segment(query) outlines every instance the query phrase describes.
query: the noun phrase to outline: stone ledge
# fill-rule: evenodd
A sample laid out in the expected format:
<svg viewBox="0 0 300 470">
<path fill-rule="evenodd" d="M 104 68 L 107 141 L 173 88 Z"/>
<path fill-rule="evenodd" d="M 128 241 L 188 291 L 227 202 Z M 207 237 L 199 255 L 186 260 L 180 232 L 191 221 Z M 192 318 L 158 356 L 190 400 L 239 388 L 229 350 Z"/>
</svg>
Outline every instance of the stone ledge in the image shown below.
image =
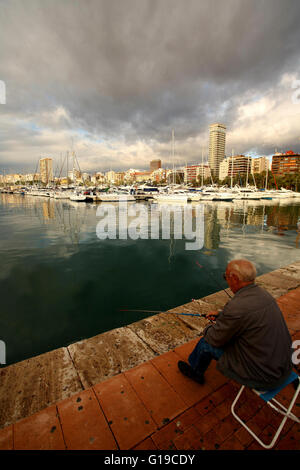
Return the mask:
<svg viewBox="0 0 300 470">
<path fill-rule="evenodd" d="M 0 391 L 0 428 L 30 415 L 64 398 L 67 398 L 82 390 L 83 387 L 76 370 L 69 355 L 67 348 L 61 348 L 38 356 L 25 360 L 2 369 L 0 369 L 1 384 Z"/>
<path fill-rule="evenodd" d="M 194 338 L 198 335 L 198 331 L 180 320 L 178 316 L 171 313 L 162 313 L 131 324 L 129 327 L 143 342 L 150 346 L 153 351 L 158 354 L 161 354 L 182 344 Z"/>
<path fill-rule="evenodd" d="M 112 330 L 82 341 L 69 345 L 68 350 L 78 373 L 83 384 L 84 388 L 88 388 L 111 377 L 127 370 L 142 362 L 148 361 L 155 356 L 155 352 L 144 342 L 128 327 L 124 327 Z"/>
</svg>

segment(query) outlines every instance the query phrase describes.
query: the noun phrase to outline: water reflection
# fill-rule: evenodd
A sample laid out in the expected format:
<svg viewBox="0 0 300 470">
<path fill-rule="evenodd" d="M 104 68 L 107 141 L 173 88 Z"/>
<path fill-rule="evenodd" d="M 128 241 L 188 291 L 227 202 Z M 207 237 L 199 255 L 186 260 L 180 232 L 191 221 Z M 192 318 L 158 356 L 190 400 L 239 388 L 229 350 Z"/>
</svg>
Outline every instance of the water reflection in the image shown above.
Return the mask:
<svg viewBox="0 0 300 470">
<path fill-rule="evenodd" d="M 295 238 L 295 245 L 298 249 L 299 241 L 300 219 L 300 202 L 295 199 L 285 199 L 281 201 L 275 200 L 252 201 L 240 200 L 229 202 L 204 202 L 205 231 L 203 249 L 209 253 L 219 247 L 222 238 L 227 237 L 232 229 L 239 228 L 242 234 L 247 234 L 247 227 L 255 227 L 260 230 L 270 232 L 281 237 L 290 231 L 296 231 Z M 10 214 L 25 216 L 27 220 L 38 220 L 41 225 L 49 226 L 63 236 L 72 244 L 77 244 L 84 239 L 87 233 L 93 233 L 97 222 L 96 211 L 100 204 L 90 203 L 80 203 L 67 200 L 63 201 L 35 196 L 26 196 L 10 194 L 1 194 L 0 199 L 2 210 L 8 207 Z M 138 205 L 144 205 L 148 211 L 149 217 L 149 224 L 148 229 L 150 239 L 151 236 L 150 217 L 155 211 L 161 213 L 163 208 L 167 204 L 155 204 L 139 202 Z M 172 203 L 172 210 L 183 210 L 183 204 Z M 193 218 L 196 214 L 196 203 L 191 203 Z M 176 239 L 171 225 L 171 237 L 174 246 Z M 109 203 L 115 206 L 118 212 L 118 203 Z M 161 215 L 160 216 L 160 238 L 161 236 Z M 173 224 L 173 216 L 171 212 L 171 224 Z M 107 204 L 102 202 L 103 207 Z"/>
</svg>

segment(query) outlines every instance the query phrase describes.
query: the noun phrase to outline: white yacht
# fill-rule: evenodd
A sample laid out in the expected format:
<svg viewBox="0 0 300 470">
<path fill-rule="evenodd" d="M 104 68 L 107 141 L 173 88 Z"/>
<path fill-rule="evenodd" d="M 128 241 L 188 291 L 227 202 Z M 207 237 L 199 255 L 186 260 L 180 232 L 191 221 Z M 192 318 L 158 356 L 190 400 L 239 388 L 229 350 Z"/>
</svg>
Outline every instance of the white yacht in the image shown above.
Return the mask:
<svg viewBox="0 0 300 470">
<path fill-rule="evenodd" d="M 204 188 L 201 192 L 201 197 L 200 201 L 210 200 L 211 201 L 232 201 L 234 197 L 234 194 L 226 188 L 219 188 L 212 186 L 210 187 Z"/>
<path fill-rule="evenodd" d="M 239 199 L 250 200 L 260 200 L 262 196 L 261 192 L 256 189 L 258 188 L 247 186 L 248 187 L 244 187 L 234 186 L 236 187 L 232 188 L 232 192 L 238 196 L 237 198 Z"/>
<path fill-rule="evenodd" d="M 54 197 L 56 199 L 70 199 L 71 193 L 67 191 L 56 191 L 55 190 L 53 198 Z"/>
<path fill-rule="evenodd" d="M 168 190 L 158 194 L 157 196 L 154 196 L 157 202 L 180 202 L 187 203 L 188 201 L 188 191 L 185 189 L 180 188 L 175 186 L 176 187 L 169 188 L 165 188 Z"/>
<path fill-rule="evenodd" d="M 217 191 L 219 192 L 215 192 L 213 201 L 231 201 L 236 197 L 233 193 L 224 191 Z"/>
<path fill-rule="evenodd" d="M 201 193 L 200 202 L 203 201 L 211 201 L 215 200 L 215 194 L 214 192 L 204 191 Z"/>
<path fill-rule="evenodd" d="M 300 195 L 300 193 L 294 192 L 296 191 L 286 189 L 282 187 L 281 187 L 279 191 L 278 189 L 278 193 L 282 194 L 281 195 L 281 197 L 288 198 L 295 197 L 299 197 Z"/>
<path fill-rule="evenodd" d="M 50 197 L 50 191 L 45 189 L 40 189 L 33 191 L 32 195 L 40 196 L 45 197 Z"/>
<path fill-rule="evenodd" d="M 197 202 L 201 200 L 201 192 L 199 191 L 190 191 L 187 193 L 187 197 L 188 201 Z"/>
<path fill-rule="evenodd" d="M 70 194 L 70 199 L 71 201 L 82 202 L 86 201 L 86 195 L 83 194 L 76 191 L 74 193 Z"/>
<path fill-rule="evenodd" d="M 106 193 L 98 193 L 98 199 L 102 202 L 111 202 L 130 201 L 135 201 L 135 199 L 134 195 L 129 194 L 125 192 L 114 192 L 110 193 L 108 192 Z"/>
<path fill-rule="evenodd" d="M 188 199 L 188 198 L 187 194 L 177 194 L 176 193 L 172 194 L 158 195 L 156 198 L 157 202 L 180 202 L 187 203 Z"/>
<path fill-rule="evenodd" d="M 284 191 L 282 187 L 280 190 L 271 190 L 265 191 L 266 196 L 269 196 L 273 198 L 271 199 L 285 199 L 289 198 L 294 197 L 292 191 L 285 190 Z"/>
</svg>

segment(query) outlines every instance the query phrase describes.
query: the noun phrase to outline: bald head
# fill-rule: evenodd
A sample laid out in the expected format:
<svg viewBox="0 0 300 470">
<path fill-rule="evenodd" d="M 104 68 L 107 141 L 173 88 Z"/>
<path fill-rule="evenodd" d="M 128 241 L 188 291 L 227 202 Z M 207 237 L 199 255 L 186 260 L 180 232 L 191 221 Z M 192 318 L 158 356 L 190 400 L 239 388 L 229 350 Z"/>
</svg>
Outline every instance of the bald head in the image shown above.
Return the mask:
<svg viewBox="0 0 300 470">
<path fill-rule="evenodd" d="M 239 279 L 239 280 L 243 282 L 250 282 L 255 280 L 257 272 L 255 267 L 253 263 L 245 259 L 237 259 L 239 260 L 234 260 L 229 263 L 228 264 L 227 269 L 229 273 L 233 273 L 237 275 Z"/>
</svg>

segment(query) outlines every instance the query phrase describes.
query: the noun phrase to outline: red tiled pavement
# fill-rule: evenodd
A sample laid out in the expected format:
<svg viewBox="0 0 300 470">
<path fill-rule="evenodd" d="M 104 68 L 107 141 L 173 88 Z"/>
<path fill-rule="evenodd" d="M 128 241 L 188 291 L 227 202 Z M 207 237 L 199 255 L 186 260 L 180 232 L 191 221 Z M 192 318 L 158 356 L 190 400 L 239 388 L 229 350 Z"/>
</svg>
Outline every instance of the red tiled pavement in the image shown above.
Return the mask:
<svg viewBox="0 0 300 470">
<path fill-rule="evenodd" d="M 0 430 L 0 449 L 81 449 L 188 450 L 259 450 L 263 449 L 244 428 L 235 419 L 231 413 L 231 405 L 240 386 L 226 378 L 216 370 L 216 361 L 212 362 L 205 375 L 206 381 L 205 385 L 200 385 L 183 376 L 178 370 L 177 365 L 178 360 L 186 360 L 199 339 L 195 339 L 150 361 L 112 378 L 44 410 L 5 428 Z M 281 417 L 276 413 L 249 389 L 245 389 L 237 412 L 250 428 L 264 440 L 270 442 Z M 300 287 L 277 299 L 294 340 L 300 340 Z M 300 425 L 288 419 L 274 449 L 281 450 L 300 450 Z M 292 384 L 279 394 L 281 402 L 285 404 L 293 392 Z M 300 396 L 292 412 L 300 416 Z"/>
<path fill-rule="evenodd" d="M 153 433 L 157 427 L 149 413 L 124 374 L 120 374 L 93 387 L 105 416 L 119 446 L 123 450 L 129 449 L 141 442 Z M 153 391 L 153 399 L 156 395 Z"/>
<path fill-rule="evenodd" d="M 209 385 L 205 384 L 199 389 L 199 385 L 182 375 L 177 366 L 178 361 L 182 359 L 175 351 L 170 351 L 152 360 L 151 362 L 166 379 L 185 403 L 187 406 L 191 406 L 197 403 L 201 398 L 211 394 L 212 389 Z"/>
<path fill-rule="evenodd" d="M 199 413 L 194 408 L 190 408 L 181 415 L 158 431 L 152 435 L 152 439 L 158 449 L 163 450 L 168 450 L 175 449 L 174 441 L 179 434 L 183 434 L 188 428 L 199 421 L 200 417 Z"/>
<path fill-rule="evenodd" d="M 104 415 L 101 409 L 98 401 L 92 389 L 81 392 L 57 404 L 58 411 L 67 448 L 73 450 L 90 450 L 95 449 L 99 450 L 112 449 L 117 449 L 117 445 Z"/>
<path fill-rule="evenodd" d="M 20 421 L 13 425 L 14 431 L 14 449 L 20 450 L 24 450 L 28 449 L 33 450 L 53 450 L 55 449 L 62 450 L 66 448 L 64 441 L 60 423 L 58 418 L 56 406 L 51 406 L 35 414 Z"/>
<path fill-rule="evenodd" d="M 3 450 L 12 450 L 13 448 L 13 426 L 11 425 L 1 429 L 0 430 L 0 449 Z"/>
<path fill-rule="evenodd" d="M 125 375 L 135 390 L 138 396 L 141 400 L 159 428 L 166 424 L 183 412 L 186 408 L 185 403 L 153 365 L 151 362 L 136 367 L 125 373 Z"/>
</svg>

